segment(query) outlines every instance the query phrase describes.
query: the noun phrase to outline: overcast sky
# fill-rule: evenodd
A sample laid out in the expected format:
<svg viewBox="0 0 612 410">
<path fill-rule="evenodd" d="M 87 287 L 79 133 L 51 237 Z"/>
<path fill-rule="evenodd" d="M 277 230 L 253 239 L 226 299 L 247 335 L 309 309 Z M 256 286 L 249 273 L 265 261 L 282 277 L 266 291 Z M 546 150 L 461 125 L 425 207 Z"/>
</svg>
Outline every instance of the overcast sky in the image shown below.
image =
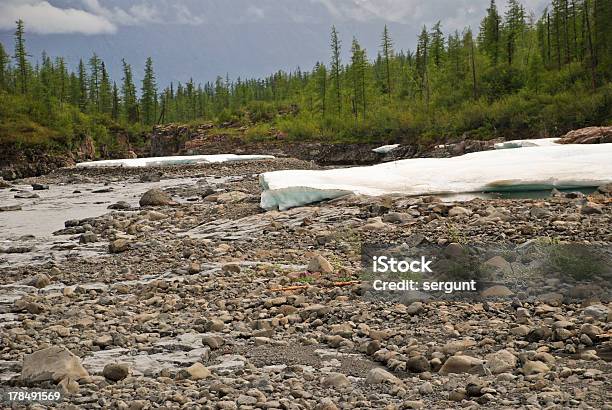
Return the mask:
<svg viewBox="0 0 612 410">
<path fill-rule="evenodd" d="M 52 55 L 64 55 L 72 62 L 82 56 L 86 57 L 94 51 L 115 62 L 122 57 L 140 59 L 150 54 L 157 58 L 156 65 L 160 67 L 162 80 L 175 80 L 185 75 L 193 75 L 199 80 L 208 80 L 212 75 L 229 73 L 233 76 L 260 76 L 276 69 L 290 69 L 300 66 L 309 68 L 318 60 L 328 60 L 329 26 L 338 25 L 346 53 L 353 35 L 357 36 L 373 56 L 376 51 L 382 26 L 388 23 L 397 49 L 413 49 L 416 35 L 424 25 L 430 26 L 440 19 L 445 33 L 468 26 L 478 27 L 490 0 L 0 0 L 0 39 L 7 48 L 12 48 L 11 34 L 17 19 L 24 19 L 30 48 L 36 57 L 44 49 Z M 523 0 L 526 9 L 539 15 L 549 0 Z M 506 0 L 497 2 L 503 12 Z M 134 61 L 135 68 L 141 66 L 141 61 Z"/>
</svg>

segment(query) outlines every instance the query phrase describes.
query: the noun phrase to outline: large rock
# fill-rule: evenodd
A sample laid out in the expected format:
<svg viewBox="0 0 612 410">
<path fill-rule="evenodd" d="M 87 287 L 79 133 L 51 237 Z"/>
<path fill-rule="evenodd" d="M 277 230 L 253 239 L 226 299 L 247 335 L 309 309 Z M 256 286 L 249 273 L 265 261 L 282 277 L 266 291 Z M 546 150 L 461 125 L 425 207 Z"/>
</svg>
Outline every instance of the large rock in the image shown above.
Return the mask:
<svg viewBox="0 0 612 410">
<path fill-rule="evenodd" d="M 511 371 L 516 367 L 517 362 L 517 358 L 512 353 L 504 349 L 497 352 L 489 354 L 485 357 L 487 366 L 493 374 L 498 374 L 506 372 Z"/>
<path fill-rule="evenodd" d="M 612 143 L 612 126 L 604 126 L 602 127 L 589 127 L 571 131 L 561 137 L 558 143 L 563 144 L 591 144 Z"/>
<path fill-rule="evenodd" d="M 52 381 L 56 383 L 67 377 L 77 381 L 89 377 L 88 373 L 83 367 L 79 358 L 64 347 L 54 346 L 49 348 L 37 351 L 24 357 L 22 368 L 21 378 L 24 383 L 29 384 L 48 381 Z"/>
<path fill-rule="evenodd" d="M 527 361 L 523 366 L 523 373 L 526 375 L 530 375 L 542 373 L 546 373 L 551 370 L 550 369 L 545 363 L 538 361 Z"/>
<path fill-rule="evenodd" d="M 114 253 L 112 254 L 121 253 L 127 251 L 130 247 L 131 245 L 129 241 L 125 239 L 116 239 L 109 244 L 109 253 Z"/>
<path fill-rule="evenodd" d="M 308 265 L 307 270 L 308 272 L 319 273 L 333 273 L 333 268 L 329 261 L 320 255 L 313 256 Z"/>
<path fill-rule="evenodd" d="M 216 199 L 217 203 L 223 204 L 236 203 L 241 202 L 250 197 L 249 195 L 243 192 L 237 191 L 231 191 L 217 195 Z"/>
<path fill-rule="evenodd" d="M 202 363 L 197 362 L 189 367 L 182 369 L 177 373 L 176 378 L 180 380 L 189 379 L 194 380 L 198 380 L 207 378 L 211 376 L 211 371 L 206 367 Z"/>
<path fill-rule="evenodd" d="M 469 373 L 471 369 L 482 364 L 484 362 L 481 360 L 470 356 L 462 355 L 456 355 L 448 358 L 442 367 L 439 372 L 442 375 L 446 375 L 452 373 Z"/>
<path fill-rule="evenodd" d="M 323 380 L 323 386 L 328 387 L 341 388 L 351 386 L 351 382 L 344 374 L 340 373 L 332 372 Z"/>
<path fill-rule="evenodd" d="M 582 316 L 591 317 L 597 320 L 606 321 L 610 314 L 610 309 L 605 306 L 600 304 L 595 304 L 597 305 L 592 305 L 587 307 L 583 310 L 581 314 Z"/>
<path fill-rule="evenodd" d="M 505 286 L 501 285 L 495 285 L 486 289 L 481 292 L 481 296 L 484 298 L 509 297 L 515 294 L 510 289 Z"/>
<path fill-rule="evenodd" d="M 109 363 L 104 367 L 103 372 L 103 376 L 107 379 L 113 381 L 119 381 L 125 379 L 129 374 L 129 365 L 122 363 Z"/>
<path fill-rule="evenodd" d="M 425 372 L 430 371 L 430 365 L 428 360 L 424 356 L 420 355 L 418 356 L 409 358 L 406 362 L 406 367 L 410 372 L 417 373 L 421 373 Z"/>
<path fill-rule="evenodd" d="M 177 203 L 173 201 L 170 195 L 159 189 L 154 188 L 144 193 L 139 202 L 141 207 L 148 206 L 161 206 L 176 205 Z"/>
<path fill-rule="evenodd" d="M 397 377 L 385 370 L 381 368 L 372 368 L 368 373 L 365 382 L 366 384 L 370 385 L 386 383 L 390 383 L 394 384 L 400 381 Z"/>
</svg>

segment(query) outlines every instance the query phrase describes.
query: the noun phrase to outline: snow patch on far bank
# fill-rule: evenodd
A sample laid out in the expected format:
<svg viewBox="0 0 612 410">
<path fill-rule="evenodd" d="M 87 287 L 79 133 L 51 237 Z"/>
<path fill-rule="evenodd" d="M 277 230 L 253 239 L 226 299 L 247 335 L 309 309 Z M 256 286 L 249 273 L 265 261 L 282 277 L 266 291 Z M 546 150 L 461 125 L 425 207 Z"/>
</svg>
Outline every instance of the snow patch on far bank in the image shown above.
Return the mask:
<svg viewBox="0 0 612 410">
<path fill-rule="evenodd" d="M 293 170 L 269 172 L 259 175 L 262 189 L 261 206 L 268 210 L 278 208 L 282 210 L 352 193 L 375 196 L 394 193 L 409 195 L 422 195 L 456 193 L 542 190 L 555 188 L 564 189 L 601 186 L 612 181 L 612 144 L 582 145 L 567 145 L 556 144 L 529 149 L 506 149 L 477 152 L 450 158 L 419 158 L 396 161 L 372 166 L 322 170 Z"/>
<path fill-rule="evenodd" d="M 496 143 L 494 146 L 495 149 L 510 149 L 530 147 L 537 147 L 558 146 L 557 142 L 560 138 L 546 138 L 542 139 L 522 140 L 515 140 L 507 141 L 500 143 Z"/>
<path fill-rule="evenodd" d="M 394 144 L 390 145 L 385 145 L 371 150 L 374 152 L 378 153 L 385 154 L 399 147 L 401 145 L 399 144 Z"/>
<path fill-rule="evenodd" d="M 253 160 L 274 159 L 275 157 L 271 155 L 247 155 L 225 154 L 220 154 L 216 155 L 201 155 L 179 156 L 156 157 L 129 159 L 107 160 L 77 163 L 75 167 L 82 168 L 109 167 L 138 167 L 161 166 L 181 165 L 203 163 L 215 163 L 232 162 Z"/>
</svg>

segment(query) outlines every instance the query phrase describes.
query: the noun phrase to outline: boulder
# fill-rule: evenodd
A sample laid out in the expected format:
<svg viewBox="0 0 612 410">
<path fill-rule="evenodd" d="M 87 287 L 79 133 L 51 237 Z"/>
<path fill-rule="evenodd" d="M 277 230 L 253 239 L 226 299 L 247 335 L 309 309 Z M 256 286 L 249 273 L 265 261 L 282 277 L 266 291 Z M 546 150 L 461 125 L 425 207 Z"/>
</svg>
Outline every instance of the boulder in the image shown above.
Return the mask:
<svg viewBox="0 0 612 410">
<path fill-rule="evenodd" d="M 83 368 L 80 358 L 73 354 L 66 348 L 59 346 L 53 346 L 25 356 L 23 360 L 21 379 L 25 384 L 31 384 L 40 382 L 51 381 L 56 383 L 67 377 L 76 381 L 89 377 L 88 372 Z"/>
<path fill-rule="evenodd" d="M 222 337 L 214 335 L 205 335 L 207 336 L 203 336 L 202 341 L 203 345 L 208 346 L 212 349 L 215 350 L 220 348 L 224 344 L 224 340 Z"/>
<path fill-rule="evenodd" d="M 308 265 L 307 270 L 308 272 L 317 273 L 333 273 L 334 270 L 332 266 L 329 261 L 320 255 L 314 255 L 311 259 Z"/>
<path fill-rule="evenodd" d="M 414 220 L 413 216 L 407 213 L 394 212 L 390 212 L 386 214 L 382 217 L 383 222 L 392 223 L 397 223 L 402 224 L 410 222 Z"/>
<path fill-rule="evenodd" d="M 466 208 L 459 206 L 455 206 L 448 211 L 448 216 L 451 217 L 470 216 L 472 215 L 472 211 Z"/>
<path fill-rule="evenodd" d="M 250 197 L 249 195 L 243 192 L 237 191 L 232 191 L 230 192 L 222 193 L 216 196 L 216 202 L 222 204 L 232 203 L 236 203 L 241 202 Z"/>
<path fill-rule="evenodd" d="M 44 274 L 37 274 L 29 279 L 26 283 L 27 285 L 37 287 L 35 288 L 41 289 L 51 284 L 51 279 L 48 275 Z"/>
<path fill-rule="evenodd" d="M 448 358 L 438 372 L 442 375 L 446 375 L 452 373 L 469 373 L 471 369 L 482 364 L 484 362 L 481 360 L 470 356 L 462 355 L 456 355 Z"/>
<path fill-rule="evenodd" d="M 517 361 L 517 357 L 507 350 L 503 349 L 493 353 L 489 354 L 485 356 L 486 364 L 490 371 L 494 374 L 498 374 L 506 372 L 510 372 L 516 367 Z"/>
<path fill-rule="evenodd" d="M 142 183 L 149 182 L 160 182 L 162 175 L 163 177 L 163 172 L 158 172 L 156 173 L 148 173 L 140 175 L 140 179 L 138 180 Z"/>
<path fill-rule="evenodd" d="M 595 304 L 597 305 L 592 305 L 587 307 L 582 311 L 581 315 L 587 317 L 591 317 L 597 320 L 606 321 L 610 314 L 610 309 L 605 306 L 600 304 Z"/>
<path fill-rule="evenodd" d="M 94 243 L 98 241 L 98 237 L 97 236 L 94 232 L 88 231 L 84 233 L 79 237 L 79 243 L 83 244 Z"/>
<path fill-rule="evenodd" d="M 328 387 L 341 388 L 351 386 L 351 382 L 344 374 L 340 373 L 332 372 L 323 380 L 323 386 Z"/>
<path fill-rule="evenodd" d="M 176 378 L 180 380 L 187 379 L 194 380 L 198 380 L 207 378 L 211 376 L 211 371 L 201 363 L 197 362 L 187 368 L 181 369 L 177 374 Z"/>
<path fill-rule="evenodd" d="M 130 247 L 130 243 L 128 240 L 124 239 L 116 239 L 109 244 L 109 253 L 118 254 L 116 253 L 121 253 L 127 251 Z"/>
<path fill-rule="evenodd" d="M 105 366 L 102 373 L 105 378 L 112 381 L 119 381 L 124 379 L 128 376 L 129 372 L 129 368 L 127 364 L 119 363 L 110 363 Z"/>
<path fill-rule="evenodd" d="M 514 295 L 514 292 L 513 292 L 505 286 L 501 285 L 495 285 L 486 289 L 481 292 L 481 296 L 484 298 L 489 298 L 489 297 L 493 298 L 498 297 L 508 297 Z"/>
<path fill-rule="evenodd" d="M 473 347 L 477 344 L 475 340 L 471 339 L 463 339 L 461 340 L 456 340 L 447 342 L 442 348 L 442 351 L 447 354 L 454 354 L 460 351 L 464 351 Z"/>
<path fill-rule="evenodd" d="M 125 201 L 119 201 L 115 203 L 110 205 L 109 205 L 107 209 L 116 210 L 128 210 L 132 209 L 131 205 Z"/>
<path fill-rule="evenodd" d="M 139 202 L 141 207 L 148 206 L 168 206 L 177 204 L 170 196 L 170 195 L 159 189 L 151 189 L 143 194 Z"/>
<path fill-rule="evenodd" d="M 388 383 L 394 384 L 399 382 L 400 380 L 395 376 L 389 372 L 381 368 L 372 368 L 368 373 L 366 378 L 365 383 L 369 385 Z"/>
<path fill-rule="evenodd" d="M 546 373 L 551 370 L 550 369 L 545 363 L 538 361 L 527 361 L 523 366 L 522 371 L 523 369 L 523 374 L 528 375 L 530 375 L 542 373 Z"/>
<path fill-rule="evenodd" d="M 560 138 L 556 143 L 565 144 L 593 144 L 612 143 L 612 126 L 606 126 L 598 127 L 588 127 L 571 131 Z"/>
<path fill-rule="evenodd" d="M 580 210 L 582 214 L 588 215 L 597 214 L 602 214 L 603 212 L 603 206 L 599 204 L 592 202 L 588 202 L 582 206 Z"/>
<path fill-rule="evenodd" d="M 424 356 L 420 355 L 418 356 L 409 358 L 406 363 L 406 367 L 410 372 L 417 373 L 421 373 L 425 372 L 430 371 L 430 365 L 428 360 Z"/>
</svg>

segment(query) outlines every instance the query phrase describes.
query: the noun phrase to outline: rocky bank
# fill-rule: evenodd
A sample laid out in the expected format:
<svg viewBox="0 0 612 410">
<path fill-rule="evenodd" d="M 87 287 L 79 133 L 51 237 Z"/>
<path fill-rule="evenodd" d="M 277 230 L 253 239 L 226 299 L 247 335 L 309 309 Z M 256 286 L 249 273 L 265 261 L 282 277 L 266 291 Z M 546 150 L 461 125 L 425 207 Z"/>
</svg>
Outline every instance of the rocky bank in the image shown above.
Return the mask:
<svg viewBox="0 0 612 410">
<path fill-rule="evenodd" d="M 246 163 L 142 169 L 64 169 L 42 177 L 17 182 L 44 184 L 51 190 L 92 180 L 112 194 L 114 186 L 191 177 L 198 180 L 174 185 L 122 203 L 108 203 L 109 211 L 102 216 L 69 221 L 51 238 L 36 238 L 36 232 L 4 239 L 3 253 L 20 250 L 20 260 L 3 270 L 0 281 L 0 385 L 56 388 L 64 392 L 64 400 L 49 407 L 105 409 L 407 409 L 487 408 L 496 409 L 612 409 L 612 312 L 608 277 L 597 276 L 567 282 L 555 277 L 537 277 L 525 282 L 512 275 L 494 278 L 468 299 L 408 293 L 392 298 L 378 298 L 361 274 L 361 246 L 365 243 L 433 244 L 448 250 L 474 243 L 505 243 L 523 247 L 545 238 L 609 246 L 612 242 L 612 188 L 604 187 L 592 194 L 556 194 L 544 199 L 478 199 L 450 202 L 431 197 L 348 197 L 284 212 L 263 212 L 259 207 L 258 173 L 271 170 L 318 166 L 292 158 Z M 496 267 L 512 266 L 511 260 L 495 260 Z M 43 255 L 35 251 L 43 242 L 49 245 Z"/>
</svg>

